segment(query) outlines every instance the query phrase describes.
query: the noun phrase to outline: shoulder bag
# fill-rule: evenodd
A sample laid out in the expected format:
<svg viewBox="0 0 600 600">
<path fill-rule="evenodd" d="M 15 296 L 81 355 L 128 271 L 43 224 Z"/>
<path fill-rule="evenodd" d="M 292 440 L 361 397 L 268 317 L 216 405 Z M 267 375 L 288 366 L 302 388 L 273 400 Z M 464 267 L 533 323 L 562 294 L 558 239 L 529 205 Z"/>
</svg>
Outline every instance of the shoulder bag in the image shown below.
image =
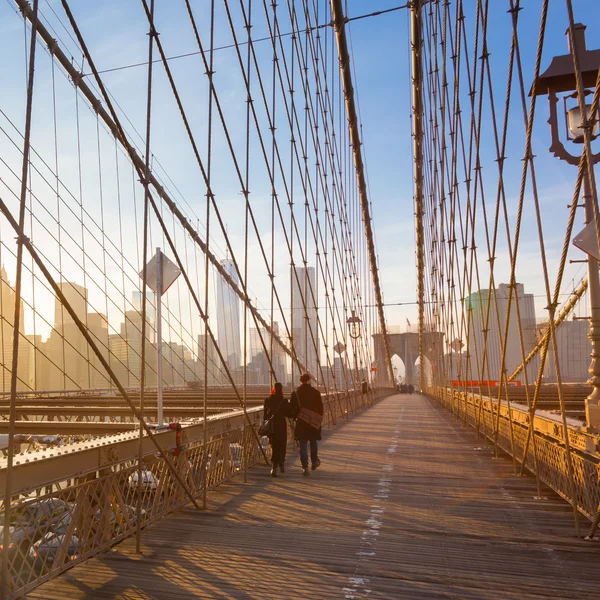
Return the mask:
<svg viewBox="0 0 600 600">
<path fill-rule="evenodd" d="M 285 399 L 282 399 L 279 404 L 275 412 L 267 419 L 265 419 L 258 429 L 258 434 L 261 436 L 271 437 L 274 435 L 275 427 L 274 422 L 274 418 L 279 411 Z"/>
</svg>

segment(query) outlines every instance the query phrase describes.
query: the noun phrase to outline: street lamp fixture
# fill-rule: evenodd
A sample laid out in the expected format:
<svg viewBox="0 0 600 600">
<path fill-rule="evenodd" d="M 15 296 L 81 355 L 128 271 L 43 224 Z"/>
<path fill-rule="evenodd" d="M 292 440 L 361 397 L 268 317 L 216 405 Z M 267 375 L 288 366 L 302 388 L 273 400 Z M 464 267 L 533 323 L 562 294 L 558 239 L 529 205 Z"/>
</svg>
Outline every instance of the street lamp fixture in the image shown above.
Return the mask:
<svg viewBox="0 0 600 600">
<path fill-rule="evenodd" d="M 352 312 L 352 316 L 347 319 L 347 324 L 349 328 L 349 334 L 352 339 L 356 340 L 360 337 L 361 333 L 361 326 L 362 320 L 356 314 L 355 310 L 353 308 Z M 355 377 L 355 386 L 359 379 L 356 343 L 353 343 L 354 355 Z"/>
<path fill-rule="evenodd" d="M 575 93 L 564 97 L 564 99 L 567 128 L 567 139 L 575 143 L 582 144 L 584 141 L 584 120 L 583 120 L 580 107 L 577 105 L 567 110 L 567 99 L 573 98 L 577 98 L 577 94 Z M 592 124 L 592 132 L 591 139 L 595 140 L 597 137 L 599 123 L 596 118 Z M 592 117 L 591 112 L 592 105 L 585 103 L 585 121 L 590 122 Z M 591 94 L 590 90 L 585 90 L 586 97 Z"/>
<path fill-rule="evenodd" d="M 362 320 L 356 315 L 355 310 L 352 310 L 352 316 L 347 319 L 347 323 L 349 328 L 349 334 L 351 338 L 356 339 L 360 338 L 360 332 Z"/>
<path fill-rule="evenodd" d="M 557 108 L 559 94 L 566 94 L 563 99 L 566 139 L 575 144 L 583 144 L 587 128 L 591 140 L 597 139 L 598 131 L 598 122 L 597 115 L 592 123 L 591 106 L 587 101 L 582 112 L 577 91 L 577 77 L 574 66 L 574 56 L 577 56 L 585 97 L 593 93 L 588 89 L 595 87 L 600 67 L 600 49 L 586 50 L 585 26 L 579 22 L 567 30 L 569 41 L 569 54 L 553 57 L 548 69 L 533 83 L 531 95 L 548 95 L 550 117 L 548 122 L 551 129 L 551 145 L 549 149 L 554 156 L 572 165 L 579 165 L 582 157 L 569 152 L 560 138 Z M 588 335 L 592 345 L 589 383 L 593 388 L 585 404 L 594 406 L 597 413 L 600 402 L 600 285 L 597 259 L 588 254 L 587 266 L 588 276 L 588 298 L 590 314 L 590 330 Z M 600 161 L 600 153 L 592 154 L 592 159 L 583 179 L 584 190 L 585 224 L 594 230 L 593 235 L 595 248 L 594 254 L 598 255 L 598 241 L 595 234 L 594 219 L 594 199 L 591 191 L 590 178 L 594 176 L 593 166 Z M 588 425 L 591 425 L 590 413 L 588 410 Z M 570 107 L 574 100 L 576 105 Z"/>
<path fill-rule="evenodd" d="M 573 60 L 573 50 L 577 52 L 586 97 L 592 93 L 588 88 L 595 87 L 598 71 L 600 67 L 600 49 L 594 50 L 587 50 L 586 46 L 585 33 L 586 26 L 579 23 L 573 26 L 573 34 L 574 48 L 570 48 L 569 54 L 557 56 L 553 58 L 548 68 L 534 83 L 531 90 L 532 95 L 548 95 L 550 116 L 548 121 L 551 131 L 551 142 L 550 151 L 558 158 L 574 165 L 579 165 L 580 157 L 569 152 L 560 138 L 557 106 L 558 102 L 558 94 L 568 93 L 563 98 L 564 116 L 566 128 L 566 139 L 580 145 L 584 140 L 584 131 L 586 124 L 591 127 L 591 140 L 596 139 L 598 131 L 598 119 L 590 124 L 591 112 L 591 104 L 585 104 L 585 122 L 582 116 L 579 105 L 569 108 L 570 101 L 577 100 L 576 88 L 577 84 Z M 594 155 L 594 164 L 600 160 L 600 153 Z"/>
</svg>

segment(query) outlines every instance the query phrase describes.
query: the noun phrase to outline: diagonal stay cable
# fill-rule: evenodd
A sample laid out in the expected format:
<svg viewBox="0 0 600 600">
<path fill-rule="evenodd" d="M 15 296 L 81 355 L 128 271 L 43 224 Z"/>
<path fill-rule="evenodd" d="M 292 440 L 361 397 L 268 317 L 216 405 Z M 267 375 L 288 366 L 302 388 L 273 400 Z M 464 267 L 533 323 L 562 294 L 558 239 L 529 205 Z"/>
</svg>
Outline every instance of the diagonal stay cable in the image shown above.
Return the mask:
<svg viewBox="0 0 600 600">
<path fill-rule="evenodd" d="M 179 267 L 181 269 L 192 296 L 201 314 L 201 306 L 184 266 L 181 260 L 152 195 L 148 196 L 164 234 L 173 252 Z M 72 27 L 86 55 L 86 58 L 92 69 L 95 70 L 95 66 L 92 58 L 88 51 L 78 26 L 70 10 L 67 0 L 61 0 Z M 109 109 L 113 115 L 115 127 L 119 133 L 119 137 L 124 140 L 125 136 L 117 116 L 105 90 L 102 80 L 98 76 L 97 81 L 103 93 Z M 240 405 L 242 402 L 239 392 L 235 386 L 233 378 L 222 355 L 220 356 L 224 367 L 233 386 Z M 140 179 L 143 179 L 144 173 L 143 169 L 144 165 L 139 166 L 136 164 L 140 172 Z M 106 361 L 102 358 L 103 366 L 108 367 L 107 372 L 112 373 L 108 364 L 104 365 Z M 118 386 L 121 393 L 125 392 L 119 382 Z M 126 401 L 133 407 L 129 398 L 125 397 Z M 267 459 L 261 445 L 261 450 L 266 461 Z M 211 336 L 214 341 L 214 336 L 211 331 Z M 134 408 L 135 413 L 137 417 L 137 409 Z M 220 352 L 217 344 L 216 351 Z M 194 500 L 195 507 L 199 507 Z M 158 37 L 156 41 L 158 47 Z"/>
<path fill-rule="evenodd" d="M 166 57 L 160 38 L 156 38 L 156 45 L 163 62 L 164 69 L 171 86 L 172 91 L 181 115 L 182 120 L 195 157 L 208 190 L 207 194 L 211 202 L 217 218 L 238 277 L 241 282 L 240 298 L 250 307 L 255 324 L 259 331 L 259 335 L 262 341 L 262 335 L 258 326 L 259 321 L 265 329 L 270 332 L 270 327 L 268 323 L 258 312 L 252 304 L 247 292 L 246 283 L 243 278 L 232 248 L 226 226 L 222 217 L 212 189 L 208 184 L 208 179 L 206 169 L 202 160 L 185 111 L 170 68 L 167 62 Z M 218 263 L 217 268 L 225 280 L 237 293 L 238 287 L 228 273 Z M 298 361 L 293 352 L 281 340 L 275 333 L 274 337 L 292 359 Z M 147 0 L 141 0 L 148 19 L 150 18 Z M 266 345 L 263 339 L 262 343 L 266 353 Z M 98 81 L 99 85 L 104 86 Z"/>
<path fill-rule="evenodd" d="M 140 413 L 133 403 L 125 389 L 120 382 L 86 327 L 69 302 L 32 243 L 24 234 L 23 230 L 12 214 L 2 198 L 0 198 L 0 209 L 18 237 L 22 239 L 22 243 L 27 249 L 32 258 L 51 286 L 55 294 L 65 308 L 90 347 L 131 409 L 135 417 L 140 420 L 145 431 L 172 473 L 184 490 L 196 508 L 200 508 L 187 484 L 183 479 L 173 463 L 156 439 L 152 430 L 141 418 Z"/>
<path fill-rule="evenodd" d="M 71 65 L 70 61 L 63 51 L 59 48 L 47 29 L 39 25 L 38 34 L 52 50 L 56 58 L 103 120 L 113 134 L 124 147 L 136 169 L 143 173 L 144 163 L 125 135 L 123 130 L 112 118 L 116 116 L 108 92 L 102 84 L 101 90 L 107 104 L 111 109 L 112 116 L 106 111 L 89 86 L 82 79 L 81 74 Z M 160 197 L 167 205 L 190 236 L 203 252 L 208 252 L 209 259 L 217 271 L 243 302 L 250 302 L 247 296 L 223 267 L 215 255 L 207 249 L 206 243 L 201 239 L 198 233 L 183 214 L 153 173 L 151 171 L 150 180 Z M 250 305 L 251 310 L 263 327 L 270 333 L 270 326 L 254 306 Z M 292 352 L 277 334 L 273 333 L 273 338 L 288 356 L 292 356 Z M 24 0 L 14 0 L 24 12 L 26 17 L 29 13 L 28 3 Z"/>
</svg>

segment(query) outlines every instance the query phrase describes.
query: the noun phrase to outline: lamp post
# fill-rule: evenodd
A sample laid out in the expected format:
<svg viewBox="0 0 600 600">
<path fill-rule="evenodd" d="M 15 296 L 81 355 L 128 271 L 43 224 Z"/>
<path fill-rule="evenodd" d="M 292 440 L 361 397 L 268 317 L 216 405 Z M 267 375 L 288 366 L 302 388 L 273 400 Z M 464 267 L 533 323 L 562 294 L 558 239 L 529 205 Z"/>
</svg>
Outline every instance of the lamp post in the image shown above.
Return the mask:
<svg viewBox="0 0 600 600">
<path fill-rule="evenodd" d="M 358 379 L 358 366 L 357 359 L 356 340 L 360 337 L 361 333 L 361 326 L 362 320 L 356 314 L 354 308 L 352 311 L 352 316 L 347 319 L 347 323 L 349 328 L 349 334 L 353 341 L 354 360 L 355 372 L 355 378 L 354 385 L 356 388 L 356 383 Z"/>
<path fill-rule="evenodd" d="M 578 58 L 582 84 L 584 88 L 595 87 L 597 77 L 600 66 L 600 50 L 587 50 L 585 38 L 585 26 L 579 23 L 566 30 L 569 38 L 569 54 L 554 57 L 549 67 L 534 83 L 531 93 L 535 95 L 548 95 L 550 117 L 548 122 L 551 129 L 551 141 L 550 152 L 559 159 L 573 165 L 579 165 L 582 157 L 571 154 L 560 139 L 557 105 L 559 101 L 557 94 L 563 94 L 563 105 L 566 129 L 566 139 L 574 144 L 584 144 L 586 129 L 590 132 L 590 140 L 596 139 L 598 131 L 598 120 L 590 121 L 592 105 L 585 103 L 585 118 L 583 118 L 580 104 L 568 108 L 573 101 L 577 102 L 577 75 L 574 68 L 574 55 Z M 586 406 L 591 405 L 597 407 L 600 403 L 600 283 L 597 259 L 593 255 L 598 256 L 598 243 L 594 221 L 594 200 L 591 190 L 590 179 L 593 175 L 593 166 L 600 161 L 600 152 L 593 155 L 583 179 L 583 195 L 586 229 L 592 233 L 593 246 L 592 254 L 588 253 L 587 265 L 588 285 L 588 299 L 590 314 L 590 327 L 588 336 L 591 341 L 591 363 L 589 368 L 590 378 L 588 382 L 593 388 L 586 401 Z M 585 97 L 592 93 L 588 88 L 584 90 Z M 591 424 L 588 412 L 588 426 Z"/>
</svg>

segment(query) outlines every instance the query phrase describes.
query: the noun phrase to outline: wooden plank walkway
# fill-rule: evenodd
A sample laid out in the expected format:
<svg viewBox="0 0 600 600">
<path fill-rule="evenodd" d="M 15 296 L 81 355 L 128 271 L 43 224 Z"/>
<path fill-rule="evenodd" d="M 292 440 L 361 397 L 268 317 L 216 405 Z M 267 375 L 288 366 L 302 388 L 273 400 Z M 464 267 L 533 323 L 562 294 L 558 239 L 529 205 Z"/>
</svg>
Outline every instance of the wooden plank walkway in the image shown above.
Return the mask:
<svg viewBox="0 0 600 600">
<path fill-rule="evenodd" d="M 211 510 L 203 514 L 188 508 L 156 524 L 143 533 L 143 557 L 136 556 L 132 539 L 100 558 L 86 562 L 30 594 L 29 598 L 49 600 L 76 599 L 181 600 L 195 598 L 240 599 L 478 599 L 501 600 L 596 598 L 600 586 L 600 546 L 574 538 L 571 508 L 548 490 L 546 500 L 536 500 L 534 479 L 512 476 L 512 463 L 507 459 L 493 460 L 491 451 L 475 439 L 475 434 L 426 399 L 417 395 L 389 397 L 330 434 L 322 445 L 322 467 L 304 479 L 294 456 L 284 477 L 270 479 L 266 465 L 249 470 L 248 484 L 233 482 L 210 494 Z"/>
</svg>

